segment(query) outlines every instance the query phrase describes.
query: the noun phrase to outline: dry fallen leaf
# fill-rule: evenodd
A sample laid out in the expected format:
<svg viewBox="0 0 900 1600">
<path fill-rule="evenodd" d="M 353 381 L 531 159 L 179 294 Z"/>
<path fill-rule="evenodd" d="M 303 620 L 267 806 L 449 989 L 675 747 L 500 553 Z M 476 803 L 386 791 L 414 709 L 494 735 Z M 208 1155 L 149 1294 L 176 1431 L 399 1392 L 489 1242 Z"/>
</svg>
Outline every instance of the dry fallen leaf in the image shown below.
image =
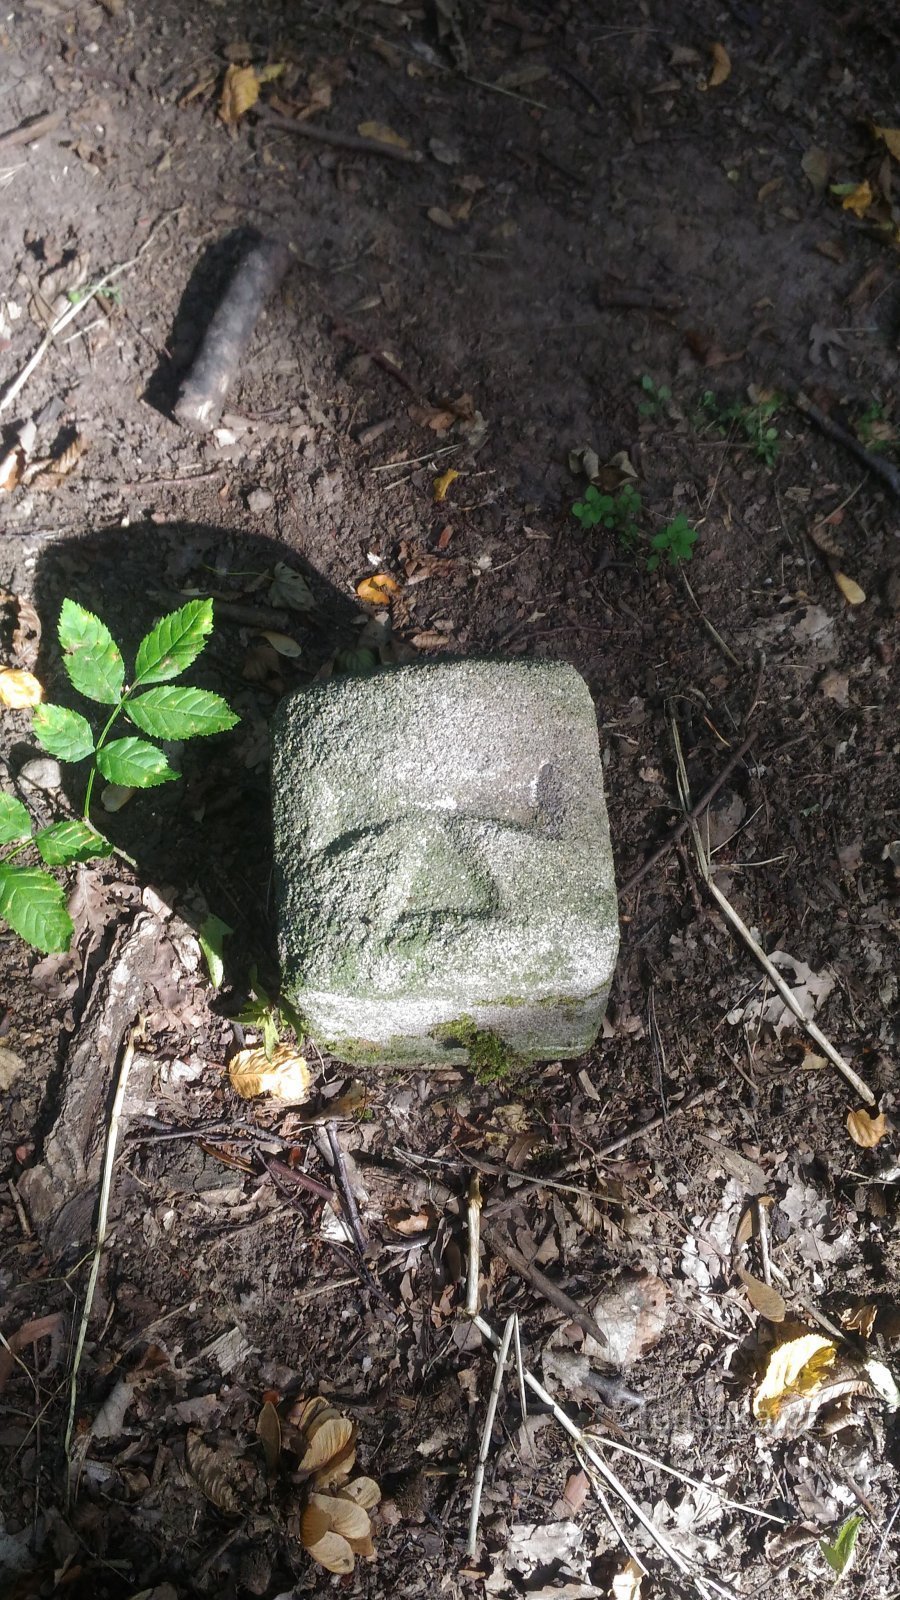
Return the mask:
<svg viewBox="0 0 900 1600">
<path fill-rule="evenodd" d="M 358 123 L 357 131 L 359 135 L 377 142 L 393 146 L 400 149 L 407 150 L 411 148 L 410 141 L 398 134 L 388 125 L 372 120 Z"/>
<path fill-rule="evenodd" d="M 227 68 L 222 87 L 219 108 L 219 117 L 229 127 L 235 126 L 243 115 L 255 104 L 259 96 L 260 80 L 252 66 L 240 66 L 233 64 Z"/>
<path fill-rule="evenodd" d="M 33 421 L 29 420 L 21 426 L 15 441 L 0 461 L 0 493 L 11 492 L 22 480 L 28 458 L 37 437 L 37 429 Z"/>
<path fill-rule="evenodd" d="M 613 1577 L 610 1592 L 612 1600 L 640 1600 L 642 1580 L 645 1574 L 644 1569 L 631 1557 L 623 1569 Z"/>
<path fill-rule="evenodd" d="M 241 1515 L 245 1509 L 238 1487 L 238 1462 L 230 1451 L 213 1449 L 207 1445 L 200 1434 L 192 1430 L 188 1433 L 186 1441 L 186 1458 L 189 1471 L 205 1496 L 220 1510 L 231 1515 Z"/>
<path fill-rule="evenodd" d="M 11 709 L 23 709 L 40 704 L 43 699 L 43 688 L 37 678 L 27 670 L 4 668 L 0 671 L 0 704 Z"/>
<path fill-rule="evenodd" d="M 706 87 L 713 88 L 720 86 L 729 78 L 732 70 L 732 63 L 728 52 L 722 43 L 715 42 L 710 47 L 713 60 L 713 64 Z"/>
<path fill-rule="evenodd" d="M 438 206 L 433 206 L 427 209 L 427 216 L 430 221 L 447 231 L 454 231 L 456 226 L 454 219 L 446 209 Z"/>
<path fill-rule="evenodd" d="M 271 1477 L 276 1472 L 281 1458 L 281 1425 L 277 1410 L 272 1401 L 266 1401 L 263 1405 L 256 1426 L 256 1433 L 262 1445 L 267 1471 Z"/>
<path fill-rule="evenodd" d="M 455 468 L 448 468 L 443 474 L 433 480 L 433 498 L 435 502 L 443 502 L 452 483 L 461 475 Z"/>
<path fill-rule="evenodd" d="M 808 180 L 817 198 L 823 195 L 827 186 L 830 169 L 830 158 L 826 150 L 818 146 L 811 146 L 804 154 L 800 163 L 802 171 Z"/>
<path fill-rule="evenodd" d="M 737 1273 L 755 1310 L 771 1322 L 783 1322 L 787 1314 L 787 1308 L 781 1295 L 774 1288 L 752 1275 L 742 1267 L 738 1266 Z"/>
<path fill-rule="evenodd" d="M 887 1133 L 886 1115 L 883 1111 L 874 1117 L 863 1109 L 848 1112 L 847 1123 L 847 1130 L 854 1143 L 863 1148 L 874 1148 Z"/>
<path fill-rule="evenodd" d="M 840 1313 L 840 1322 L 846 1329 L 859 1333 L 863 1339 L 868 1340 L 871 1335 L 878 1311 L 878 1307 L 872 1304 L 866 1304 L 849 1308 Z"/>
<path fill-rule="evenodd" d="M 833 575 L 836 586 L 850 606 L 857 606 L 863 604 L 867 598 L 865 592 L 856 581 L 839 570 L 834 570 Z"/>
<path fill-rule="evenodd" d="M 900 161 L 900 128 L 891 128 L 875 125 L 873 129 L 874 134 L 884 142 L 889 152 L 896 160 Z"/>
<path fill-rule="evenodd" d="M 275 630 L 262 630 L 262 635 L 279 655 L 288 658 L 298 658 L 302 653 L 302 646 L 291 636 Z"/>
<path fill-rule="evenodd" d="M 872 203 L 873 197 L 871 186 L 868 180 L 864 180 L 842 198 L 842 209 L 850 211 L 860 219 L 865 215 Z"/>
<path fill-rule="evenodd" d="M 384 606 L 393 594 L 399 592 L 399 585 L 393 577 L 386 573 L 379 572 L 362 580 L 356 587 L 356 593 L 359 598 L 366 603 Z"/>
<path fill-rule="evenodd" d="M 770 1354 L 766 1370 L 753 1396 L 752 1408 L 754 1416 L 763 1423 L 774 1424 L 777 1420 L 782 1405 L 787 1399 L 813 1395 L 824 1383 L 836 1359 L 837 1347 L 833 1342 L 819 1335 L 807 1334 L 778 1345 Z"/>
<path fill-rule="evenodd" d="M 243 1098 L 254 1098 L 266 1092 L 285 1104 L 303 1103 L 309 1100 L 312 1076 L 306 1061 L 292 1046 L 283 1044 L 275 1047 L 270 1061 L 263 1047 L 259 1046 L 239 1051 L 227 1065 L 232 1088 Z"/>
</svg>

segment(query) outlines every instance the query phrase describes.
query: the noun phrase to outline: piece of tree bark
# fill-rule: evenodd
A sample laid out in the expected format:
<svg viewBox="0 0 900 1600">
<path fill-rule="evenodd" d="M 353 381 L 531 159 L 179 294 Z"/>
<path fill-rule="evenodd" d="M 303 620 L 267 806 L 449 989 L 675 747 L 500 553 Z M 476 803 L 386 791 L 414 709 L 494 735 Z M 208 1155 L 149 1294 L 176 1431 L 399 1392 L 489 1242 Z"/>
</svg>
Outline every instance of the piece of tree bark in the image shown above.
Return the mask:
<svg viewBox="0 0 900 1600">
<path fill-rule="evenodd" d="M 179 422 L 199 433 L 208 432 L 216 426 L 221 416 L 227 394 L 243 359 L 265 301 L 281 283 L 293 259 L 288 246 L 279 239 L 261 238 L 248 249 L 238 265 L 213 316 L 190 370 L 181 387 L 173 413 Z"/>
</svg>

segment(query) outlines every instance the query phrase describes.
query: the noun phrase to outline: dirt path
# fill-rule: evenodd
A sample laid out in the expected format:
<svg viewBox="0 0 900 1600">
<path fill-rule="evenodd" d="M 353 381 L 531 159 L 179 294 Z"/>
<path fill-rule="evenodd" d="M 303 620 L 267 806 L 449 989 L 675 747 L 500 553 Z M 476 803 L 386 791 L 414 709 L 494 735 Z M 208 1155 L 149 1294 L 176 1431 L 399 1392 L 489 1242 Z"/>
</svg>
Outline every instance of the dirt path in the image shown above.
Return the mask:
<svg viewBox="0 0 900 1600">
<path fill-rule="evenodd" d="M 43 959 L 0 931 L 0 1330 L 19 1361 L 0 1365 L 0 1565 L 26 1594 L 317 1594 L 326 1580 L 298 1545 L 296 1483 L 266 1474 L 256 1428 L 267 1399 L 282 1421 L 297 1397 L 322 1393 L 358 1427 L 358 1464 L 383 1486 L 375 1565 L 358 1560 L 346 1593 L 607 1596 L 628 1555 L 545 1408 L 522 1420 L 516 1381 L 505 1386 L 486 1477 L 476 1562 L 463 1560 L 470 1493 L 492 1373 L 486 1344 L 462 1317 L 468 1182 L 477 1170 L 487 1206 L 481 1304 L 492 1327 L 519 1312 L 525 1361 L 570 1413 L 790 1525 L 763 1521 L 626 1456 L 606 1457 L 686 1568 L 681 1572 L 621 1513 L 651 1573 L 639 1593 L 685 1592 L 702 1573 L 739 1594 L 831 1592 L 820 1542 L 863 1515 L 848 1595 L 881 1590 L 898 1562 L 896 1424 L 860 1368 L 871 1353 L 897 1365 L 898 636 L 900 507 L 886 480 L 810 424 L 792 402 L 798 391 L 884 463 L 897 463 L 899 117 L 890 90 L 897 29 L 873 7 L 739 5 L 643 3 L 635 17 L 575 4 L 132 5 L 26 0 L 0 23 L 6 90 L 0 128 L 0 381 L 14 379 L 60 309 L 84 303 L 1 418 L 4 454 L 32 418 L 37 436 L 0 495 L 5 658 L 61 693 L 55 619 L 66 595 L 99 613 L 127 647 L 189 595 L 213 595 L 217 627 L 197 681 L 226 695 L 243 719 L 235 733 L 183 753 L 184 778 L 103 819 L 120 857 L 73 878 L 74 953 Z M 886 1114 L 879 1143 L 862 1149 L 846 1127 L 861 1102 L 784 1009 L 704 887 L 689 832 L 621 895 L 622 953 L 607 1028 L 591 1057 L 490 1086 L 453 1071 L 365 1079 L 337 1121 L 369 1248 L 362 1264 L 326 1196 L 341 1190 L 324 1128 L 273 1102 L 240 1102 L 223 1072 L 251 984 L 274 986 L 266 729 L 278 696 L 314 673 L 480 651 L 569 659 L 586 676 L 598 704 L 619 883 L 626 883 L 679 819 L 673 727 L 696 801 L 752 734 L 701 823 L 720 887 Z M 262 318 L 217 430 L 203 438 L 171 420 L 176 391 L 229 275 L 254 232 L 286 238 L 297 260 Z M 95 1234 L 90 1172 L 102 1156 L 113 1083 L 134 1016 L 143 1017 L 122 1120 L 109 1224 L 74 1407 L 77 1492 L 65 1506 L 63 1453 L 73 1352 Z M 840 1343 L 831 1379 L 858 1385 L 764 1429 L 750 1401 L 771 1344 L 807 1332 Z M 29 712 L 3 711 L 1 787 L 49 821 L 61 797 L 20 783 L 35 748 Z M 616 1332 L 616 1384 L 600 1393 L 560 1291 Z M 194 931 L 210 909 L 234 927 L 224 991 L 211 989 Z M 275 126 L 272 107 L 315 130 L 390 142 L 372 155 Z M 219 113 L 226 71 L 230 71 L 261 99 L 229 126 Z M 279 562 L 309 580 L 310 608 L 293 609 L 276 580 Z M 357 585 L 381 571 L 395 581 L 389 609 L 360 600 Z M 347 1070 L 327 1062 L 317 1088 L 345 1095 Z M 579 525 L 592 475 L 599 525 Z"/>
</svg>

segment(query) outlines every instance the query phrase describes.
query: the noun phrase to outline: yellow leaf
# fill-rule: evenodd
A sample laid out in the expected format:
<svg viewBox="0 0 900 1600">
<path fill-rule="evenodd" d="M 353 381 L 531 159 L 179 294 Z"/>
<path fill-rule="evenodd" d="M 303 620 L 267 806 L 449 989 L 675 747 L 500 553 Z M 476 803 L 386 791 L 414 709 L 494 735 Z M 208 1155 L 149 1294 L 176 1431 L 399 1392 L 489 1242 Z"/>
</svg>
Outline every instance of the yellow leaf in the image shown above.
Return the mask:
<svg viewBox="0 0 900 1600">
<path fill-rule="evenodd" d="M 884 141 L 889 152 L 896 160 L 900 161 L 900 128 L 889 128 L 875 125 L 873 129 L 876 136 Z"/>
<path fill-rule="evenodd" d="M 851 578 L 839 570 L 833 572 L 834 582 L 849 605 L 856 606 L 863 604 L 867 598 L 863 589 Z"/>
<path fill-rule="evenodd" d="M 399 592 L 399 585 L 395 579 L 386 573 L 379 572 L 362 580 L 356 587 L 356 594 L 363 601 L 370 604 L 384 605 L 394 593 Z"/>
<path fill-rule="evenodd" d="M 309 1100 L 312 1077 L 306 1061 L 296 1053 L 294 1047 L 282 1044 L 275 1047 L 271 1061 L 266 1056 L 264 1048 L 260 1046 L 239 1051 L 229 1063 L 228 1070 L 232 1088 L 243 1098 L 253 1098 L 267 1092 L 284 1103 L 297 1104 Z"/>
<path fill-rule="evenodd" d="M 379 1485 L 373 1478 L 362 1476 L 348 1483 L 339 1491 L 338 1498 L 352 1499 L 366 1511 L 373 1509 L 381 1500 L 381 1491 Z"/>
<path fill-rule="evenodd" d="M 873 1117 L 863 1109 L 854 1111 L 850 1111 L 847 1118 L 847 1130 L 854 1143 L 863 1148 L 874 1148 L 887 1132 L 886 1113 L 882 1112 Z"/>
<path fill-rule="evenodd" d="M 260 85 L 277 79 L 284 73 L 286 64 L 285 62 L 279 62 L 270 64 L 261 69 L 258 74 L 258 81 Z"/>
<path fill-rule="evenodd" d="M 842 209 L 850 211 L 859 218 L 863 217 L 871 205 L 873 198 L 873 194 L 869 180 L 864 180 L 842 199 Z"/>
<path fill-rule="evenodd" d="M 724 83 L 730 75 L 732 70 L 732 63 L 728 52 L 722 43 L 713 43 L 710 48 L 713 59 L 713 65 L 707 83 L 707 88 L 715 88 Z"/>
<path fill-rule="evenodd" d="M 433 480 L 433 497 L 435 502 L 443 502 L 451 485 L 461 474 L 455 469 L 448 468 L 443 474 Z"/>
<path fill-rule="evenodd" d="M 354 1566 L 354 1554 L 345 1538 L 335 1532 L 327 1532 L 313 1544 L 305 1543 L 305 1548 L 311 1557 L 328 1571 L 342 1575 L 352 1573 Z"/>
<path fill-rule="evenodd" d="M 371 120 L 362 122 L 358 126 L 357 131 L 360 136 L 385 144 L 391 145 L 401 149 L 407 150 L 411 148 L 410 141 L 398 134 L 390 127 L 377 121 Z"/>
<path fill-rule="evenodd" d="M 329 1528 L 349 1539 L 364 1539 L 370 1534 L 370 1521 L 366 1510 L 355 1501 L 337 1496 L 314 1493 L 309 1496 L 309 1505 L 321 1511 L 327 1517 Z"/>
<path fill-rule="evenodd" d="M 228 126 L 235 126 L 243 115 L 255 104 L 259 96 L 260 81 L 253 67 L 231 64 L 227 69 L 223 83 L 219 107 L 219 117 Z"/>
<path fill-rule="evenodd" d="M 341 1417 L 327 1419 L 316 1431 L 300 1461 L 300 1468 L 306 1472 L 315 1472 L 326 1468 L 335 1462 L 352 1443 L 354 1435 L 354 1426 L 349 1419 Z"/>
<path fill-rule="evenodd" d="M 763 1423 L 775 1423 L 782 1404 L 788 1397 L 813 1395 L 823 1384 L 836 1358 L 837 1348 L 833 1342 L 818 1335 L 808 1334 L 788 1341 L 778 1346 L 771 1352 L 766 1370 L 753 1398 L 753 1415 Z"/>
<path fill-rule="evenodd" d="M 0 704 L 11 709 L 22 709 L 40 704 L 43 699 L 43 688 L 35 676 L 26 670 L 5 668 L 0 670 Z"/>
<path fill-rule="evenodd" d="M 774 1288 L 752 1275 L 742 1267 L 737 1266 L 738 1275 L 755 1310 L 771 1322 L 783 1322 L 788 1312 L 783 1298 Z"/>
</svg>

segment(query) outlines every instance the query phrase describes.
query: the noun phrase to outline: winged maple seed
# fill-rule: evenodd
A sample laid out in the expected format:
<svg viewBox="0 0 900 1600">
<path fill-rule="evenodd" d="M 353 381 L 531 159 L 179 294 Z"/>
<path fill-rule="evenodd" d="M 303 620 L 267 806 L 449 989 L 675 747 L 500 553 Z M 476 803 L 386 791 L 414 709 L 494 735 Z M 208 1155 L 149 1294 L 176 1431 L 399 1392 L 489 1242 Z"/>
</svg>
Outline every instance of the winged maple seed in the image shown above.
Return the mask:
<svg viewBox="0 0 900 1600">
<path fill-rule="evenodd" d="M 328 1571 L 345 1575 L 353 1570 L 356 1557 L 375 1558 L 369 1513 L 381 1500 L 380 1486 L 370 1477 L 349 1478 L 356 1459 L 356 1425 L 320 1397 L 297 1403 L 288 1414 L 287 1443 L 299 1455 L 298 1476 L 305 1477 L 308 1485 L 307 1499 L 299 1518 L 290 1519 L 291 1529 L 309 1555 Z"/>
</svg>

